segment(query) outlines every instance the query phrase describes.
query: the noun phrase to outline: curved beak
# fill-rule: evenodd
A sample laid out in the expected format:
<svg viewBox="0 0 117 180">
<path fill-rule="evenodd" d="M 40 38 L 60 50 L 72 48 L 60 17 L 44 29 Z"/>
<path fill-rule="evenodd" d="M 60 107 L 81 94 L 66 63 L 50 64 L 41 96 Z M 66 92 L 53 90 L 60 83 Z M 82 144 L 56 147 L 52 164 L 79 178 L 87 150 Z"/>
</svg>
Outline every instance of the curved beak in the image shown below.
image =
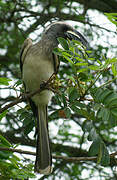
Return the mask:
<svg viewBox="0 0 117 180">
<path fill-rule="evenodd" d="M 74 39 L 72 40 L 77 40 L 80 41 L 87 49 L 89 47 L 89 43 L 88 42 L 81 33 L 80 33 L 74 29 L 72 30 L 74 31 L 68 30 L 66 33 L 67 38 L 69 38 L 70 40 Z"/>
</svg>

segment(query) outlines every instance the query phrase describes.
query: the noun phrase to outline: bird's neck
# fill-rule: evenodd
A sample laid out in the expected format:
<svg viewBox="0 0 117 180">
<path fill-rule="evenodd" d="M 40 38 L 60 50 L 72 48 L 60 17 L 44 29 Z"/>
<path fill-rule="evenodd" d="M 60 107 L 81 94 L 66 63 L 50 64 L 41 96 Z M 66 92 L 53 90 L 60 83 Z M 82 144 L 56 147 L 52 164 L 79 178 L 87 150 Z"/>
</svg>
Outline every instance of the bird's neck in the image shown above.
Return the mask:
<svg viewBox="0 0 117 180">
<path fill-rule="evenodd" d="M 53 49 L 57 47 L 58 46 L 58 42 L 56 37 L 50 36 L 43 36 L 41 42 L 42 40 L 42 45 L 46 52 L 46 53 L 50 53 L 48 54 L 52 53 Z"/>
</svg>

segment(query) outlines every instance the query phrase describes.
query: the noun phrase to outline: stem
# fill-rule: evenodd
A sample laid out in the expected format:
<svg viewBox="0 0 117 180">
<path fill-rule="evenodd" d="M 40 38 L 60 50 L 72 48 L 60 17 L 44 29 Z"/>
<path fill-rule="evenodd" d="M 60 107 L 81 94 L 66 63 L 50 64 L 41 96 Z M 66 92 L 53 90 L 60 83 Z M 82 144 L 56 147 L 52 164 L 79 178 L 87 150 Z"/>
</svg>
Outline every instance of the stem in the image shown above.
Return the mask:
<svg viewBox="0 0 117 180">
<path fill-rule="evenodd" d="M 109 80 L 100 86 L 99 88 L 101 88 L 109 84 L 115 80 L 117 79 L 117 77 L 111 80 Z"/>
<path fill-rule="evenodd" d="M 83 95 L 80 99 L 81 101 L 83 99 L 88 92 L 90 88 L 94 85 L 99 78 L 101 74 L 102 73 L 99 73 L 96 78 L 89 86 Z"/>
</svg>

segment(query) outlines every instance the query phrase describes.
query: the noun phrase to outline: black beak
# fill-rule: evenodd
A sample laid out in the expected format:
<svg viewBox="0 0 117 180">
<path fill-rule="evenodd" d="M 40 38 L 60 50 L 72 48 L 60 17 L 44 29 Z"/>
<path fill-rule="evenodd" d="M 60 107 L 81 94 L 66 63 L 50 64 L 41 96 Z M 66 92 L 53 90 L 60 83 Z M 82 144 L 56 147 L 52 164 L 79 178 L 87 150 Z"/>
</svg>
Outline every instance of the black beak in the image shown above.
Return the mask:
<svg viewBox="0 0 117 180">
<path fill-rule="evenodd" d="M 83 36 L 83 35 L 74 29 L 71 31 L 69 30 L 65 33 L 68 39 L 73 40 L 75 40 L 80 41 L 88 50 L 89 45 L 87 41 Z"/>
</svg>

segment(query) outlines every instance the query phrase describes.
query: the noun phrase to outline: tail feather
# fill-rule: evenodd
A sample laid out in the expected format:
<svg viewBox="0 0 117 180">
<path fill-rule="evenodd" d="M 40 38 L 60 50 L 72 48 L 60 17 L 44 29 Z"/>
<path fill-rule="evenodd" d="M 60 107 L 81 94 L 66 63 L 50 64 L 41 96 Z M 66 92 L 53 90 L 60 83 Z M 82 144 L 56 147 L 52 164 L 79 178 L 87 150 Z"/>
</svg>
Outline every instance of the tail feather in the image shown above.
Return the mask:
<svg viewBox="0 0 117 180">
<path fill-rule="evenodd" d="M 51 168 L 52 163 L 52 159 L 50 149 L 49 137 L 47 123 L 48 125 L 47 120 L 47 106 L 45 105 L 40 105 L 39 107 L 38 105 L 38 110 L 37 127 L 37 140 L 36 155 L 35 168 L 35 172 L 38 172 L 44 174 L 50 174 L 52 171 L 52 166 Z"/>
</svg>

